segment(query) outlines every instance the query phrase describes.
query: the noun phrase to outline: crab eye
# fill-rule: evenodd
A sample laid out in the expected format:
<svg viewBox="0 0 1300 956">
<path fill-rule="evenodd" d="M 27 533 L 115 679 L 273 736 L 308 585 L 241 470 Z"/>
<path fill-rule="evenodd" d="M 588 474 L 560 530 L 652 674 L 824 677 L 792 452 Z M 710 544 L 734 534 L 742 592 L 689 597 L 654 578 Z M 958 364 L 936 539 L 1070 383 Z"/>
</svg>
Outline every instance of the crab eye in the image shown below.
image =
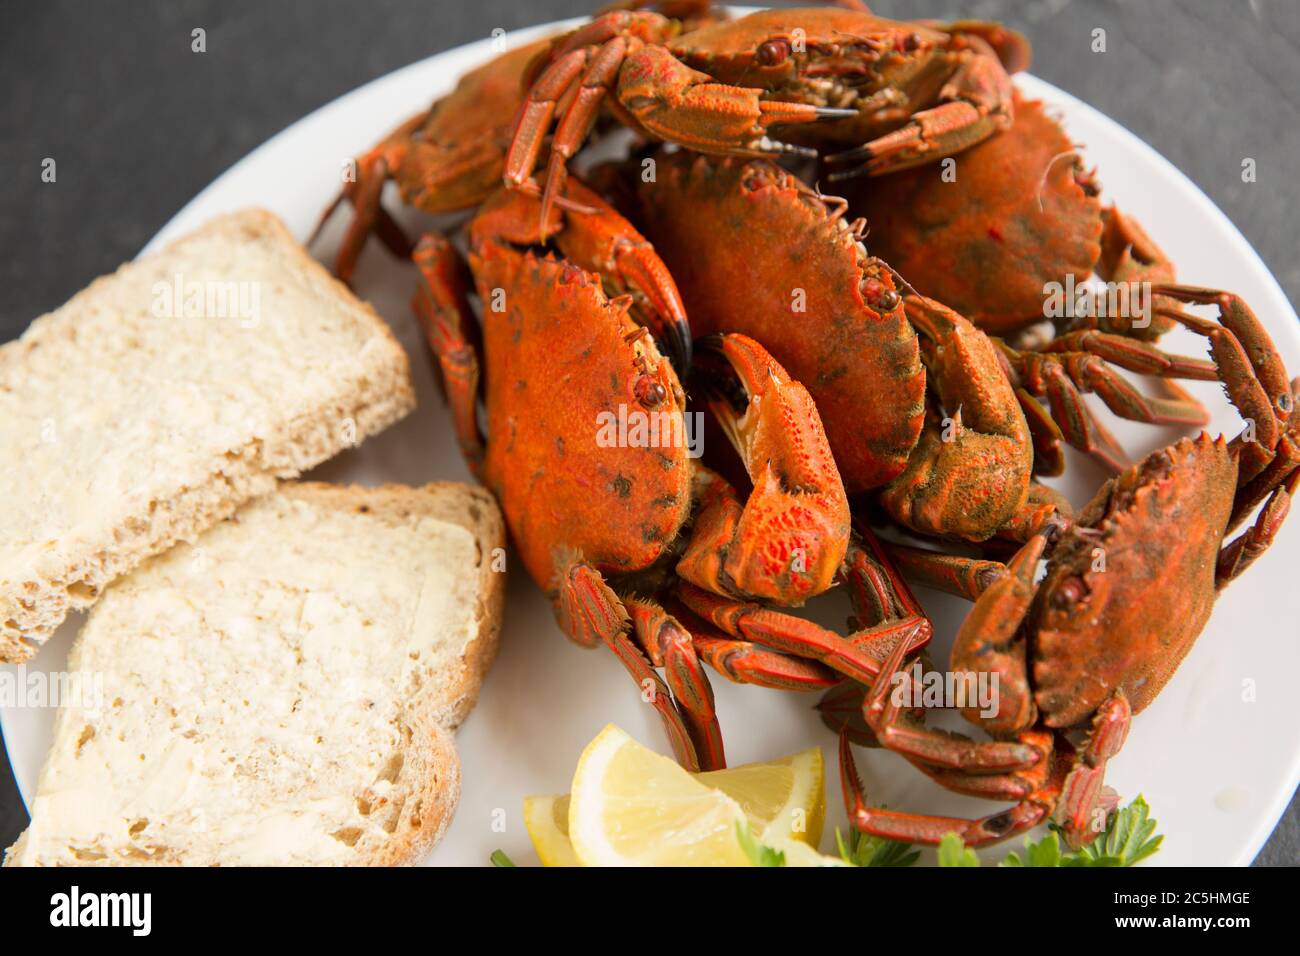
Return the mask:
<svg viewBox="0 0 1300 956">
<path fill-rule="evenodd" d="M 656 378 L 647 374 L 643 374 L 638 377 L 634 387 L 634 392 L 639 403 L 648 408 L 653 408 L 663 403 L 667 398 L 667 390 Z"/>
<path fill-rule="evenodd" d="M 757 56 L 759 64 L 766 67 L 776 66 L 784 62 L 790 54 L 790 46 L 786 40 L 768 40 L 758 47 Z"/>
<path fill-rule="evenodd" d="M 1051 598 L 1052 604 L 1057 608 L 1063 610 L 1069 610 L 1079 603 L 1086 596 L 1087 590 L 1082 580 L 1076 576 L 1066 579 L 1058 585 Z"/>
<path fill-rule="evenodd" d="M 884 313 L 892 312 L 898 305 L 901 300 L 897 292 L 887 287 L 883 282 L 873 277 L 866 280 L 862 285 L 861 289 L 868 306 L 877 311 Z"/>
</svg>

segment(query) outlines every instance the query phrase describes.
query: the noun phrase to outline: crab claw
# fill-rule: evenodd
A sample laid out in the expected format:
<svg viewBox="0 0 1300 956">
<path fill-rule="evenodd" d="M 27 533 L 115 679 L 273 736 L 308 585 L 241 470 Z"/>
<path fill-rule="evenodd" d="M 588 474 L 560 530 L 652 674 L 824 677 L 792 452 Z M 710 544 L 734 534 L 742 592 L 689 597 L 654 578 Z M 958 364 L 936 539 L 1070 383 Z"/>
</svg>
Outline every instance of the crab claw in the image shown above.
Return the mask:
<svg viewBox="0 0 1300 956">
<path fill-rule="evenodd" d="M 697 493 L 701 505 L 697 528 L 677 569 L 682 577 L 713 592 L 795 606 L 830 587 L 847 551 L 851 519 L 847 499 L 813 400 L 756 341 L 735 333 L 705 339 L 697 364 L 700 386 L 721 426 L 740 455 L 754 486 L 743 508 L 729 484 L 700 468 Z"/>
<path fill-rule="evenodd" d="M 651 243 L 638 232 L 634 226 L 593 190 L 571 178 L 564 193 L 567 198 L 590 209 L 588 214 L 569 214 L 567 230 L 558 237 L 558 244 L 568 258 L 588 266 L 601 275 L 607 290 L 615 294 L 632 294 L 637 315 L 667 347 L 676 367 L 685 375 L 693 359 L 692 336 L 684 305 L 675 282 Z"/>
<path fill-rule="evenodd" d="M 770 127 L 829 121 L 856 116 L 857 111 L 779 100 L 759 89 L 716 82 L 712 77 L 679 61 L 665 46 L 645 45 L 629 55 L 619 78 L 618 97 L 624 108 L 653 136 L 700 152 L 740 155 L 783 153 L 815 156 L 817 151 L 778 141 L 768 134 Z"/>
<path fill-rule="evenodd" d="M 1034 454 L 1028 425 L 1016 394 L 1002 368 L 997 348 L 989 338 L 965 318 L 934 300 L 911 295 L 904 298 L 907 317 L 921 336 L 929 374 L 949 418 L 941 420 L 932 407 L 919 443 L 905 470 L 884 488 L 880 501 L 893 518 L 911 530 L 930 535 L 945 535 L 973 541 L 987 540 L 1020 514 L 1027 504 Z"/>
<path fill-rule="evenodd" d="M 502 190 L 485 203 L 471 226 L 471 244 L 479 244 L 488 237 L 499 237 L 521 246 L 553 243 L 568 261 L 599 276 L 609 296 L 631 295 L 636 318 L 665 343 L 676 367 L 684 373 L 692 361 L 692 336 L 685 308 L 675 281 L 649 241 L 601 196 L 574 178 L 569 178 L 557 203 L 543 213 L 540 189 Z"/>
<path fill-rule="evenodd" d="M 683 374 L 689 369 L 693 358 L 692 335 L 683 301 L 668 268 L 648 240 L 603 197 L 573 177 L 567 181 L 563 198 L 586 211 L 572 211 L 566 217 L 566 228 L 555 237 L 558 246 L 568 259 L 600 274 L 607 292 L 613 295 L 632 294 L 636 318 L 652 330 L 657 339 L 665 343 L 677 369 Z"/>
<path fill-rule="evenodd" d="M 639 311 L 656 336 L 665 343 L 677 369 L 683 374 L 690 368 L 693 358 L 693 344 L 692 333 L 678 289 L 665 265 L 648 242 L 639 236 L 618 238 L 614 247 L 612 270 L 617 279 L 615 284 L 632 292 Z"/>
</svg>

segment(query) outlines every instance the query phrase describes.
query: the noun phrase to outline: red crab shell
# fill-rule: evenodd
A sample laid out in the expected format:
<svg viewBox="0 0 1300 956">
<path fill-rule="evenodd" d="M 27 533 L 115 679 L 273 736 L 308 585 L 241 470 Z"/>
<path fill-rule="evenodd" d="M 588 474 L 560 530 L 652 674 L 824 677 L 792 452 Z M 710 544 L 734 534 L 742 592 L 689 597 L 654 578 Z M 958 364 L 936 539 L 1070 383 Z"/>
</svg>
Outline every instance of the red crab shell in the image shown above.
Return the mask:
<svg viewBox="0 0 1300 956">
<path fill-rule="evenodd" d="M 832 215 L 826 202 L 791 175 L 766 160 L 718 159 L 682 152 L 657 155 L 655 182 L 642 182 L 639 191 L 644 229 L 673 274 L 687 307 L 695 336 L 738 331 L 758 340 L 813 395 L 846 489 L 850 494 L 882 485 L 903 470 L 920 434 L 924 413 L 925 376 L 916 335 L 906 319 L 884 264 L 866 256 L 841 217 Z"/>
<path fill-rule="evenodd" d="M 1235 499 L 1237 462 L 1223 439 L 1202 435 L 1159 450 L 1103 486 L 1056 549 L 1038 595 L 1038 617 L 1033 658 L 1035 699 L 1049 727 L 1072 727 L 1087 719 L 1116 689 L 1124 691 L 1135 713 L 1154 700 L 1205 626 L 1214 602 L 1216 561 Z"/>
<path fill-rule="evenodd" d="M 941 301 L 992 334 L 1003 334 L 1044 319 L 1047 283 L 1064 283 L 1071 273 L 1079 283 L 1091 273 L 1101 253 L 1102 207 L 1071 141 L 1038 101 L 1023 101 L 1017 96 L 1012 127 L 953 158 L 956 181 L 943 180 L 944 165 L 932 163 L 887 176 L 852 181 L 846 188 L 854 212 L 868 218 L 871 250 L 889 262 L 918 292 Z"/>
<path fill-rule="evenodd" d="M 675 373 L 652 341 L 628 315 L 628 300 L 608 300 L 597 277 L 564 262 L 489 243 L 470 260 L 482 300 L 490 304 L 494 289 L 504 290 L 505 312 L 485 310 L 484 341 L 488 442 L 484 475 L 501 504 L 525 565 L 538 584 L 549 588 L 563 552 L 576 552 L 603 572 L 620 573 L 643 569 L 657 561 L 690 514 L 691 471 L 685 442 L 604 447 L 596 442 L 602 413 L 653 413 L 681 422 L 684 397 Z"/>
</svg>

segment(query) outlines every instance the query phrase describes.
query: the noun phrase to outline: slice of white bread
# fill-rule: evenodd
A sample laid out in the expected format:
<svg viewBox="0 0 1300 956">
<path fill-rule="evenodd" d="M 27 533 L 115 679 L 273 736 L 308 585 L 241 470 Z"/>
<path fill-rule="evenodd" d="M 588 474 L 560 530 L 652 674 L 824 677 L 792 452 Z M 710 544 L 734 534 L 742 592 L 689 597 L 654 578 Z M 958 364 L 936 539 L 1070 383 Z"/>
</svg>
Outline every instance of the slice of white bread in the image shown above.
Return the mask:
<svg viewBox="0 0 1300 956">
<path fill-rule="evenodd" d="M 394 864 L 415 862 L 436 842 L 451 818 L 459 796 L 459 766 L 449 729 L 468 713 L 496 649 L 506 575 L 493 570 L 494 550 L 504 546 L 504 524 L 493 498 L 480 487 L 451 483 L 370 488 L 288 483 L 203 534 L 193 545 L 180 544 L 111 585 L 92 611 L 70 654 L 69 671 L 82 675 L 83 701 L 61 704 L 51 747 L 31 807 L 32 823 L 7 854 L 5 865 L 278 865 Z M 98 710 L 93 690 L 97 673 L 102 686 Z"/>
<path fill-rule="evenodd" d="M 406 415 L 416 404 L 406 355 L 381 318 L 308 256 L 275 216 L 259 209 L 219 217 L 196 232 L 91 284 L 59 309 L 36 320 L 23 336 L 0 350 L 0 663 L 28 660 L 72 609 L 89 606 L 109 581 L 180 540 L 188 540 L 282 478 L 294 477 Z"/>
</svg>

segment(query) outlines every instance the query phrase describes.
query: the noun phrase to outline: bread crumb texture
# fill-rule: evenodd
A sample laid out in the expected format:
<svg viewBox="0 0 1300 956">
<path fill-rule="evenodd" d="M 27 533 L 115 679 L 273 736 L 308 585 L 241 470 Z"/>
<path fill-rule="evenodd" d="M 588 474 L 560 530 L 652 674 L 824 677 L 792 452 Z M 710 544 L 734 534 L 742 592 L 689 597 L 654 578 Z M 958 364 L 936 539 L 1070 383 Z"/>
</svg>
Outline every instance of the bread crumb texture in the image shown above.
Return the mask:
<svg viewBox="0 0 1300 956">
<path fill-rule="evenodd" d="M 91 605 L 111 579 L 229 515 L 245 500 L 273 489 L 276 479 L 295 476 L 397 420 L 415 407 L 406 355 L 381 319 L 312 260 L 272 214 L 253 209 L 218 218 L 195 233 L 92 284 L 61 308 L 36 320 L 20 339 L 0 347 L 0 623 L 0 662 L 27 660 L 72 609 Z"/>
<path fill-rule="evenodd" d="M 459 795 L 459 768 L 451 738 L 439 719 L 480 627 L 481 546 L 470 529 L 416 509 L 385 507 L 392 490 L 286 485 L 282 492 L 257 500 L 201 537 L 149 561 L 110 588 L 91 613 L 71 655 L 70 669 L 104 676 L 100 707 L 63 707 L 32 808 L 32 825 L 8 854 L 7 865 L 161 864 L 222 865 L 374 864 L 415 862 L 437 840 L 450 818 Z M 377 506 L 356 507 L 356 497 L 372 494 Z"/>
</svg>

